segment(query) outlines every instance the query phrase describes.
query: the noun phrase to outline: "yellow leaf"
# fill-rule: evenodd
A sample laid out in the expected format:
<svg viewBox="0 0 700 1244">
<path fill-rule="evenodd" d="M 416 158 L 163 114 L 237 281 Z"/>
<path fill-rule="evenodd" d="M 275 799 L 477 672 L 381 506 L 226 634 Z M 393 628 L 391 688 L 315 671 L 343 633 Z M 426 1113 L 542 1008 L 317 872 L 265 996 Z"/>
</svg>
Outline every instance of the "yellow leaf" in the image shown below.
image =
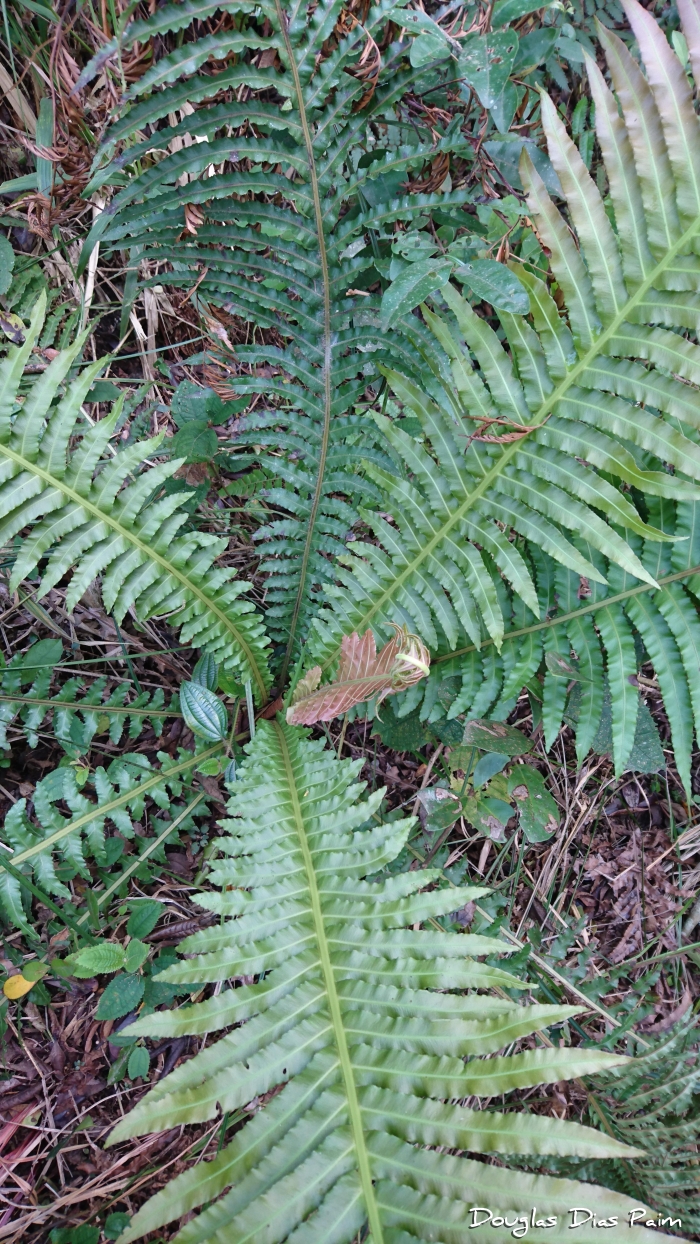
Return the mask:
<svg viewBox="0 0 700 1244">
<path fill-rule="evenodd" d="M 6 980 L 3 986 L 3 992 L 7 998 L 14 1000 L 23 996 L 31 990 L 36 982 L 28 981 L 20 974 L 11 977 Z"/>
</svg>

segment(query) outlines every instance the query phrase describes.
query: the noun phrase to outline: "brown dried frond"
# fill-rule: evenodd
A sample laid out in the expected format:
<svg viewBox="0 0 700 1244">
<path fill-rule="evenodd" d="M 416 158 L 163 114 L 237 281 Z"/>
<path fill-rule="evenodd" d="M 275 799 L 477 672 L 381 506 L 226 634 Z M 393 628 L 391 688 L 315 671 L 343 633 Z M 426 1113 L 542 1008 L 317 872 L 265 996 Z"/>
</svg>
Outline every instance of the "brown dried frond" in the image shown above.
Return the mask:
<svg viewBox="0 0 700 1244">
<path fill-rule="evenodd" d="M 408 191 L 412 193 L 436 193 L 442 185 L 449 172 L 450 162 L 450 155 L 446 151 L 437 154 L 433 160 L 428 174 L 418 179 L 410 180 L 407 184 Z"/>
<path fill-rule="evenodd" d="M 204 224 L 205 218 L 205 214 L 203 208 L 199 205 L 191 203 L 186 203 L 184 207 L 185 219 L 185 225 L 181 237 L 187 234 L 196 236 L 199 228 Z"/>
<path fill-rule="evenodd" d="M 359 60 L 356 65 L 346 71 L 351 76 L 364 83 L 364 89 L 360 98 L 353 106 L 353 113 L 361 110 L 367 105 L 374 95 L 377 85 L 382 62 L 379 48 L 372 36 L 366 32 L 366 43 Z"/>
</svg>

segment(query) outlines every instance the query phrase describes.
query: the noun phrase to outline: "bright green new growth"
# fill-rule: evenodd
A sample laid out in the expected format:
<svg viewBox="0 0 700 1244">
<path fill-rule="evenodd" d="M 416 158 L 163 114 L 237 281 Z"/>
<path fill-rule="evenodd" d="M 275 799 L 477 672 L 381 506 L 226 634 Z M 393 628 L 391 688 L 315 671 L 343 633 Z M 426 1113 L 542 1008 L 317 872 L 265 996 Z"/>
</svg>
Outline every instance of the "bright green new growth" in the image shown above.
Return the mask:
<svg viewBox="0 0 700 1244">
<path fill-rule="evenodd" d="M 140 619 L 169 614 L 169 624 L 179 628 L 182 641 L 195 643 L 245 680 L 251 680 L 258 698 L 264 701 L 269 683 L 266 636 L 250 602 L 238 599 L 248 585 L 234 580 L 235 570 L 213 566 L 227 542 L 207 533 L 181 530 L 188 517 L 182 505 L 188 493 L 158 494 L 183 461 L 177 459 L 141 469 L 161 443 L 161 435 L 110 455 L 110 444 L 121 410 L 118 402 L 109 418 L 81 430 L 81 404 L 106 360 L 98 360 L 71 379 L 70 370 L 84 343 L 85 335 L 60 353 L 30 387 L 20 408 L 17 398 L 24 370 L 43 323 L 45 300 L 38 301 L 23 346 L 11 347 L 0 367 L 0 543 L 5 544 L 26 527 L 32 530 L 23 540 L 9 583 L 11 591 L 45 559 L 37 600 L 71 572 L 65 607 L 71 610 L 94 580 L 100 578 L 103 604 L 119 622 L 131 607 Z"/>
<path fill-rule="evenodd" d="M 463 1240 L 472 1204 L 493 1205 L 502 1213 L 536 1203 L 539 1212 L 563 1214 L 584 1195 L 579 1185 L 520 1174 L 436 1152 L 438 1146 L 484 1154 L 566 1154 L 605 1157 L 637 1154 L 590 1128 L 529 1114 L 467 1108 L 457 1101 L 565 1079 L 621 1064 L 625 1058 L 588 1049 L 529 1048 L 513 1056 L 483 1057 L 578 1012 L 573 1006 L 526 1005 L 477 993 L 490 988 L 523 989 L 521 980 L 475 957 L 508 953 L 510 947 L 493 938 L 411 927 L 434 920 L 486 892 L 481 888 L 440 886 L 441 870 L 390 871 L 413 826 L 413 820 L 382 822 L 378 814 L 384 790 L 363 799 L 355 779 L 362 761 L 343 762 L 299 728 L 261 722 L 233 790 L 226 836 L 218 841 L 224 858 L 210 876 L 223 890 L 202 896 L 198 903 L 222 917 L 222 923 L 184 940 L 179 949 L 190 956 L 160 976 L 170 982 L 217 982 L 243 976 L 262 976 L 258 983 L 229 988 L 204 1002 L 138 1020 L 128 1033 L 158 1037 L 211 1033 L 240 1024 L 155 1086 L 113 1131 L 110 1142 L 232 1112 L 283 1084 L 216 1158 L 182 1174 L 142 1208 L 120 1240 L 124 1244 L 220 1196 L 178 1232 L 176 1244 L 243 1239 L 348 1242 L 367 1224 L 373 1241 Z M 598 1214 L 620 1214 L 621 1227 L 605 1238 L 626 1239 L 628 1200 L 596 1187 Z M 565 1226 L 546 1238 L 567 1239 Z"/>
<path fill-rule="evenodd" d="M 697 534 L 700 491 L 700 348 L 684 334 L 696 331 L 700 315 L 700 127 L 684 70 L 651 17 L 632 0 L 625 5 L 647 69 L 647 79 L 618 37 L 600 29 L 620 107 L 593 62 L 588 67 L 615 223 L 549 99 L 543 95 L 542 116 L 551 159 L 561 181 L 577 243 L 527 157 L 522 158 L 529 206 L 567 309 L 563 319 L 547 287 L 524 268 L 513 266 L 530 295 L 531 320 L 500 312 L 508 349 L 449 284 L 441 290 L 447 314 L 423 313 L 441 349 L 426 380 L 430 395 L 397 371 L 386 372 L 395 394 L 421 422 L 424 436 L 417 440 L 376 416 L 384 434 L 406 466 L 403 479 L 370 465 L 369 475 L 382 493 L 381 513 L 364 512 L 379 544 L 354 544 L 315 624 L 311 659 L 332 668 L 343 633 L 372 627 L 382 640 L 395 620 L 417 632 L 434 652 L 432 679 L 407 693 L 401 711 L 407 713 L 420 704 L 426 717 L 503 715 L 548 654 L 580 659 L 584 703 L 578 726 L 578 754 L 582 760 L 596 735 L 603 705 L 604 663 L 612 694 L 615 771 L 624 771 L 632 751 L 639 704 L 635 631 L 654 664 L 671 723 L 677 766 L 688 791 L 693 722 L 700 727 L 698 680 L 700 625 L 692 595 L 698 580 L 639 594 L 639 587 L 700 564 Z M 545 676 L 543 715 L 548 746 L 558 734 L 566 701 L 566 681 Z M 560 626 L 537 626 L 557 609 L 564 615 L 628 591 L 630 597 Z"/>
</svg>

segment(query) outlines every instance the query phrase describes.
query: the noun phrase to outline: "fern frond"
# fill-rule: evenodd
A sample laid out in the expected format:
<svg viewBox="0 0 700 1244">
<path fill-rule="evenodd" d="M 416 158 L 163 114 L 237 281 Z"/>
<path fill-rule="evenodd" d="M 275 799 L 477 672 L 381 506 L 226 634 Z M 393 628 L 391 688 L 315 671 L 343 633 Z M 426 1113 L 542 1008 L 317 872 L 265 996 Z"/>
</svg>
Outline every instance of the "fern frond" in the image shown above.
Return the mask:
<svg viewBox="0 0 700 1244">
<path fill-rule="evenodd" d="M 120 854 L 107 856 L 107 824 L 111 824 L 122 838 L 133 839 L 137 831 L 134 824 L 144 814 L 146 796 L 173 821 L 190 796 L 193 770 L 218 748 L 211 748 L 197 756 L 183 750 L 175 764 L 167 753 L 157 753 L 161 768 L 155 768 L 142 753 L 124 753 L 105 769 L 100 765 L 82 786 L 75 768 L 69 764 L 60 766 L 37 783 L 32 796 L 34 822 L 30 819 L 26 797 L 19 799 L 10 808 L 3 825 L 3 843 L 11 852 L 10 860 L 15 876 L 0 868 L 0 910 L 5 918 L 17 927 L 29 932 L 28 915 L 23 906 L 23 889 L 16 873 L 23 873 L 38 884 L 45 893 L 69 901 L 72 895 L 57 871 L 57 860 L 69 868 L 68 877 L 78 875 L 88 881 L 93 881 L 86 862 L 90 857 L 102 868 L 108 868 Z M 194 823 L 191 816 L 180 822 L 180 829 L 191 829 Z M 204 800 L 196 812 L 196 817 L 207 816 Z M 57 806 L 64 803 L 73 815 L 66 817 Z M 162 828 L 156 817 L 151 826 Z M 94 799 L 85 793 L 94 789 Z"/>
<path fill-rule="evenodd" d="M 135 740 L 150 723 L 157 738 L 161 733 L 164 719 L 169 716 L 182 716 L 178 705 L 164 707 L 165 699 L 162 689 L 138 694 L 127 705 L 126 698 L 131 688 L 129 683 L 121 682 L 109 689 L 107 677 L 98 677 L 87 688 L 80 677 L 68 677 L 55 695 L 49 696 L 50 686 L 64 646 L 60 640 L 45 640 L 33 645 L 26 654 L 16 654 L 0 673 L 0 749 L 9 750 L 7 730 L 12 723 L 26 734 L 30 748 L 38 745 L 38 731 L 47 729 L 51 718 L 53 735 L 68 756 L 74 759 L 87 755 L 94 736 L 108 734 L 112 745 L 119 745 L 126 729 L 129 740 Z"/>
<path fill-rule="evenodd" d="M 58 355 L 25 395 L 21 408 L 16 400 L 23 371 L 43 322 L 44 298 L 37 304 L 23 346 L 11 347 L 0 367 L 0 543 L 5 544 L 24 531 L 10 581 L 11 590 L 44 563 L 37 600 L 71 572 L 65 607 L 72 609 L 93 581 L 99 576 L 104 604 L 119 622 L 130 608 L 142 619 L 167 613 L 184 642 L 191 641 L 252 684 L 259 701 L 265 701 L 268 686 L 267 637 L 251 602 L 240 598 L 247 585 L 234 580 L 235 570 L 214 565 L 216 558 L 225 551 L 226 541 L 208 534 L 181 530 L 187 519 L 183 492 L 156 497 L 165 482 L 181 464 L 181 460 L 162 462 L 143 471 L 141 466 L 158 450 L 162 437 L 140 442 L 107 456 L 119 414 L 118 404 L 110 416 L 80 433 L 81 404 L 105 361 L 100 359 L 63 386 L 67 375 L 84 342 L 84 336 Z"/>
<path fill-rule="evenodd" d="M 546 1212 L 560 1213 L 578 1186 L 514 1174 L 435 1151 L 436 1145 L 482 1153 L 635 1153 L 589 1129 L 563 1121 L 451 1104 L 468 1096 L 489 1096 L 621 1064 L 622 1058 L 590 1050 L 532 1048 L 511 1057 L 486 1058 L 517 1038 L 576 1013 L 573 1007 L 527 1006 L 477 993 L 494 985 L 523 988 L 517 978 L 477 958 L 507 953 L 506 944 L 481 936 L 417 930 L 416 926 L 484 892 L 478 888 L 441 888 L 439 869 L 395 874 L 389 869 L 410 833 L 414 821 L 382 823 L 377 814 L 383 791 L 362 800 L 355 779 L 361 762 L 338 762 L 333 753 L 286 725 L 261 722 L 235 787 L 227 833 L 219 844 L 224 857 L 211 875 L 222 891 L 200 896 L 199 903 L 222 916 L 222 923 L 186 939 L 179 949 L 190 957 L 161 974 L 164 981 L 214 981 L 254 975 L 259 982 L 230 988 L 192 1007 L 139 1019 L 128 1031 L 131 1036 L 213 1032 L 238 1025 L 152 1089 L 112 1133 L 110 1144 L 141 1133 L 210 1118 L 284 1085 L 214 1159 L 182 1174 L 138 1212 L 121 1240 L 123 1244 L 225 1194 L 179 1231 L 178 1242 L 265 1233 L 266 1238 L 350 1241 L 367 1223 L 374 1241 L 393 1240 L 399 1230 L 419 1239 L 462 1239 L 472 1204 L 493 1204 L 507 1211 L 528 1195 Z M 596 1204 L 620 1215 L 632 1206 L 623 1198 L 596 1188 Z"/>
<path fill-rule="evenodd" d="M 257 344 L 237 347 L 237 392 L 266 395 L 266 403 L 238 436 L 273 450 L 272 465 L 281 482 L 267 500 L 280 514 L 259 530 L 270 635 L 287 649 L 278 678 L 281 684 L 312 622 L 321 589 L 333 576 L 333 558 L 343 552 L 361 503 L 379 499 L 360 473 L 361 449 L 376 454 L 377 430 L 355 411 L 382 356 L 415 366 L 411 343 L 379 330 L 379 296 L 359 296 L 380 277 L 367 234 L 388 240 L 395 221 L 415 219 L 438 204 L 442 212 L 467 202 L 468 191 L 409 195 L 391 178 L 406 177 L 440 154 L 473 155 L 457 124 L 436 138 L 406 123 L 397 106 L 407 91 L 417 87 L 422 73 L 405 63 L 406 43 L 391 43 L 382 55 L 383 71 L 373 98 L 366 100 L 366 84 L 351 74 L 367 38 L 379 42 L 397 5 L 391 0 L 378 0 L 351 34 L 344 33 L 339 0 L 325 0 L 307 13 L 279 0 L 265 0 L 260 6 L 234 0 L 218 7 L 236 15 L 237 29 L 200 37 L 196 25 L 186 32 L 182 46 L 162 56 L 128 92 L 126 110 L 109 132 L 92 186 L 114 183 L 121 187 L 92 230 L 82 261 L 99 238 L 102 247 L 139 246 L 144 259 L 170 260 L 172 271 L 158 274 L 161 282 L 188 286 L 198 280 L 198 298 L 223 307 L 259 328 L 275 328 L 286 343 L 279 351 Z M 188 26 L 200 15 L 197 5 L 171 5 L 126 29 L 125 45 Z M 383 130 L 390 115 L 393 149 L 369 163 L 358 158 L 372 152 L 372 121 Z M 205 205 L 206 219 L 194 237 L 184 232 L 184 203 Z M 212 77 L 201 72 L 204 59 L 229 57 L 235 43 L 239 60 Z M 232 87 L 246 88 L 247 102 L 228 102 Z M 128 144 L 107 166 L 118 144 Z"/>
<path fill-rule="evenodd" d="M 343 635 L 371 626 L 383 640 L 394 622 L 417 631 L 461 687 L 453 694 L 449 714 L 508 713 L 507 705 L 546 660 L 577 654 L 585 666 L 579 757 L 595 737 L 602 706 L 602 671 L 605 664 L 613 706 L 613 751 L 617 773 L 624 771 L 632 751 L 638 714 L 636 632 L 653 662 L 669 714 L 678 769 L 688 790 L 693 715 L 698 726 L 697 648 L 700 624 L 686 587 L 658 588 L 673 568 L 696 566 L 700 556 L 687 553 L 700 487 L 699 347 L 686 331 L 698 328 L 693 304 L 700 289 L 700 264 L 695 253 L 700 227 L 700 132 L 685 74 L 652 17 L 633 0 L 624 0 L 646 66 L 647 78 L 617 37 L 601 28 L 617 102 L 593 62 L 588 67 L 614 215 L 612 224 L 597 188 L 550 100 L 543 96 L 542 117 L 551 159 L 561 182 L 579 246 L 526 155 L 522 159 L 529 206 L 567 308 L 562 316 L 545 284 L 522 267 L 516 270 L 530 297 L 530 318 L 500 312 L 506 345 L 450 284 L 443 287 L 444 314 L 423 314 L 450 365 L 451 385 L 435 369 L 429 393 L 397 369 L 385 372 L 396 395 L 423 426 L 420 441 L 378 418 L 384 435 L 404 464 L 404 478 L 370 464 L 366 472 L 383 493 L 381 513 L 362 510 L 377 543 L 356 543 L 326 595 L 308 654 L 324 670 L 334 668 Z M 559 731 L 566 700 L 565 683 L 547 671 L 542 714 L 548 746 Z M 406 694 L 405 712 L 424 700 L 425 716 L 441 713 L 434 700 L 441 673 L 434 661 L 431 683 Z M 582 592 L 596 600 L 595 620 L 569 617 L 586 604 Z M 550 626 L 552 607 L 564 599 L 562 629 Z"/>
<path fill-rule="evenodd" d="M 598 1181 L 625 1194 L 653 1205 L 661 1225 L 689 1235 L 698 1233 L 700 1221 L 697 1205 L 696 1161 L 698 1138 L 697 1100 L 700 1087 L 700 1068 L 694 1016 L 682 1022 L 663 1038 L 651 1043 L 634 1059 L 595 1077 L 590 1084 L 591 1091 L 589 1116 L 592 1124 L 646 1152 L 632 1162 L 611 1160 L 587 1162 L 547 1159 L 540 1166 L 555 1174 Z"/>
</svg>

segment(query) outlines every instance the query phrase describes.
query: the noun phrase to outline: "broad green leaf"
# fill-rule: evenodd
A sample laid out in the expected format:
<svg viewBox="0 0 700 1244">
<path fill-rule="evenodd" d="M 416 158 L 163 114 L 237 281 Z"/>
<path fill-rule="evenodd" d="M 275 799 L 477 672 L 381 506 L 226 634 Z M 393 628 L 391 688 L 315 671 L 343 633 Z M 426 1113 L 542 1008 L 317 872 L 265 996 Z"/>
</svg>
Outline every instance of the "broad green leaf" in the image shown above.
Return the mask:
<svg viewBox="0 0 700 1244">
<path fill-rule="evenodd" d="M 117 944 L 109 942 L 100 942 L 80 950 L 66 957 L 63 961 L 64 965 L 70 969 L 71 974 L 79 978 L 89 978 L 99 974 L 116 972 L 123 966 L 125 955 L 123 947 Z"/>
<path fill-rule="evenodd" d="M 204 654 L 197 662 L 194 668 L 192 676 L 192 681 L 201 685 L 212 691 L 217 690 L 218 680 L 218 666 L 215 660 L 209 654 Z"/>
<path fill-rule="evenodd" d="M 535 6 L 534 0 L 495 0 L 491 16 L 491 24 L 494 29 L 513 23 L 533 12 L 550 7 L 554 0 L 546 0 L 544 5 Z"/>
<path fill-rule="evenodd" d="M 144 993 L 144 980 L 142 976 L 130 975 L 116 975 L 108 984 L 100 997 L 96 1012 L 96 1018 L 103 1020 L 116 1020 L 132 1012 L 140 1003 Z"/>
<path fill-rule="evenodd" d="M 126 927 L 127 934 L 132 938 L 143 939 L 151 932 L 166 909 L 166 905 L 157 900 L 150 899 L 132 900 L 131 911 Z"/>
<path fill-rule="evenodd" d="M 211 388 L 198 385 L 186 380 L 181 382 L 174 391 L 171 401 L 171 413 L 176 426 L 181 429 L 188 423 L 199 422 L 218 424 L 224 423 L 235 411 L 236 403 L 225 403 Z"/>
<path fill-rule="evenodd" d="M 510 756 L 518 756 L 531 750 L 532 742 L 520 731 L 499 721 L 492 721 L 473 719 L 464 724 L 463 743 L 483 750 L 487 752 Z"/>
<path fill-rule="evenodd" d="M 429 833 L 439 833 L 453 825 L 461 814 L 462 806 L 460 799 L 453 792 L 441 787 L 434 787 L 420 792 L 419 798 L 424 818 L 423 822 L 425 831 Z"/>
<path fill-rule="evenodd" d="M 218 741 L 225 738 L 227 727 L 227 718 L 225 708 L 214 692 L 196 682 L 184 682 L 180 689 L 180 702 L 185 722 L 196 735 L 211 741 Z"/>
<path fill-rule="evenodd" d="M 448 280 L 453 266 L 448 261 L 438 258 L 429 258 L 407 265 L 383 293 L 381 305 L 382 325 L 385 331 L 437 290 L 443 287 Z"/>
<path fill-rule="evenodd" d="M 15 254 L 7 237 L 4 234 L 0 236 L 0 295 L 4 295 L 10 287 L 15 259 Z"/>
<path fill-rule="evenodd" d="M 128 973 L 135 973 L 142 965 L 148 956 L 150 947 L 137 938 L 132 937 L 125 949 L 125 954 L 123 966 L 124 970 Z"/>
<path fill-rule="evenodd" d="M 216 434 L 204 420 L 194 420 L 186 423 L 172 438 L 169 445 L 173 457 L 183 458 L 192 463 L 211 462 L 218 451 L 218 442 Z"/>
<path fill-rule="evenodd" d="M 483 107 L 490 110 L 498 131 L 507 132 L 517 103 L 517 94 L 509 77 L 518 49 L 518 36 L 513 30 L 497 31 L 484 34 L 470 34 L 462 43 L 462 52 L 459 59 L 459 74 L 466 84 L 474 89 Z"/>
<path fill-rule="evenodd" d="M 455 278 L 472 292 L 478 298 L 490 303 L 495 309 L 518 314 L 526 314 L 529 310 L 529 297 L 519 280 L 510 271 L 506 266 L 493 260 L 475 259 L 469 263 L 459 264 L 455 271 Z"/>
<path fill-rule="evenodd" d="M 479 758 L 475 766 L 471 778 L 472 784 L 475 789 L 483 785 L 504 769 L 508 762 L 509 758 L 507 754 L 496 752 L 487 752 Z"/>
<path fill-rule="evenodd" d="M 544 777 L 539 771 L 528 765 L 515 765 L 509 776 L 508 789 L 510 797 L 514 800 L 519 819 L 519 824 L 528 842 L 542 842 L 550 838 L 559 825 L 560 815 L 558 806 L 547 788 Z"/>
<path fill-rule="evenodd" d="M 131 1080 L 147 1077 L 150 1065 L 150 1058 L 149 1051 L 143 1046 L 136 1046 L 131 1052 L 129 1056 L 127 1065 L 128 1075 Z"/>
</svg>

